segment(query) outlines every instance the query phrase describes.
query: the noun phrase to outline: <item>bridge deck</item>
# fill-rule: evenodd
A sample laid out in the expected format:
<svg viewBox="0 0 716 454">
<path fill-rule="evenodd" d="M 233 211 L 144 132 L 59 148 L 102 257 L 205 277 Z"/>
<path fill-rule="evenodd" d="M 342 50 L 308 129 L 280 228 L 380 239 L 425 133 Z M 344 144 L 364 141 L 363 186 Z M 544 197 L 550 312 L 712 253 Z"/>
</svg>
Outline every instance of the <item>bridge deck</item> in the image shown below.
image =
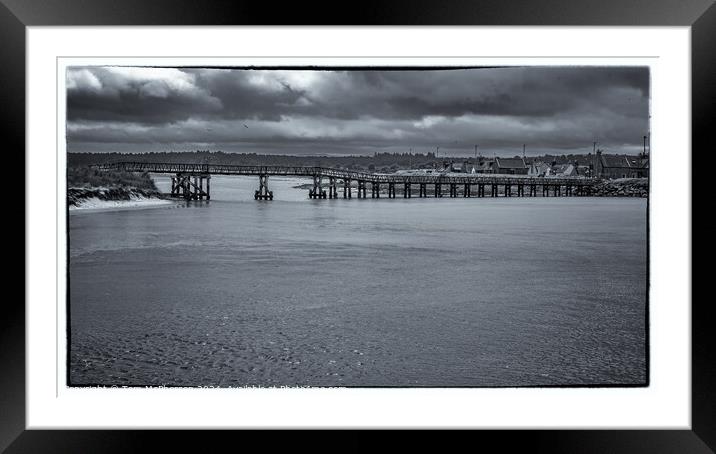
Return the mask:
<svg viewBox="0 0 716 454">
<path fill-rule="evenodd" d="M 96 166 L 105 170 L 119 170 L 131 172 L 144 172 L 182 174 L 272 176 L 327 177 L 331 177 L 342 180 L 360 181 L 374 183 L 417 184 L 467 184 L 530 185 L 555 186 L 559 185 L 570 186 L 591 186 L 597 180 L 580 177 L 564 178 L 543 177 L 537 178 L 524 175 L 502 175 L 468 174 L 461 176 L 438 174 L 414 175 L 381 174 L 322 167 L 292 166 L 251 166 L 208 164 L 165 163 L 131 162 L 117 162 Z"/>
</svg>

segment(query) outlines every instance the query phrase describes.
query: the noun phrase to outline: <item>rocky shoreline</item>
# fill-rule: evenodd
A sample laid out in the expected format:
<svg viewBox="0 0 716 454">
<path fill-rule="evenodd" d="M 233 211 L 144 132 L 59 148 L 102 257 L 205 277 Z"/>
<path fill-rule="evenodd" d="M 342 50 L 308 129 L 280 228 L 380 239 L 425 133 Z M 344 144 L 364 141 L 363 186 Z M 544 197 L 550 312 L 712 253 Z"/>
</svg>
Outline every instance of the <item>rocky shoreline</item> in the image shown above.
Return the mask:
<svg viewBox="0 0 716 454">
<path fill-rule="evenodd" d="M 594 185 L 591 189 L 592 191 L 591 195 L 599 197 L 648 197 L 649 191 L 648 180 L 645 178 L 635 178 L 632 179 L 603 180 Z"/>
</svg>

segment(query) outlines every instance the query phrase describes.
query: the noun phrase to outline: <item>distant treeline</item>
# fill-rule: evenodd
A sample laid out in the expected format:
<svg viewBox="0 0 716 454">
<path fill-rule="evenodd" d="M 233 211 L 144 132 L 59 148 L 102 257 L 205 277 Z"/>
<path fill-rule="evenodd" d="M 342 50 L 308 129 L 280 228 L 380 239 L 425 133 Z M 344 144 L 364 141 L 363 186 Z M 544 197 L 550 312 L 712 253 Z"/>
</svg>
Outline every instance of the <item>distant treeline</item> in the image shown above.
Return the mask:
<svg viewBox="0 0 716 454">
<path fill-rule="evenodd" d="M 357 170 L 380 171 L 384 172 L 412 168 L 438 168 L 447 163 L 461 164 L 466 162 L 471 165 L 476 163 L 476 157 L 436 157 L 434 153 L 377 153 L 372 156 L 310 156 L 264 155 L 253 153 L 227 153 L 220 151 L 200 150 L 189 152 L 112 153 L 68 153 L 69 167 L 85 167 L 89 165 L 123 161 L 152 162 L 245 165 L 319 166 Z M 554 164 L 578 163 L 583 166 L 591 163 L 591 155 L 569 155 L 547 155 L 527 157 L 525 162 L 539 161 Z M 486 157 L 480 159 L 492 159 Z"/>
</svg>

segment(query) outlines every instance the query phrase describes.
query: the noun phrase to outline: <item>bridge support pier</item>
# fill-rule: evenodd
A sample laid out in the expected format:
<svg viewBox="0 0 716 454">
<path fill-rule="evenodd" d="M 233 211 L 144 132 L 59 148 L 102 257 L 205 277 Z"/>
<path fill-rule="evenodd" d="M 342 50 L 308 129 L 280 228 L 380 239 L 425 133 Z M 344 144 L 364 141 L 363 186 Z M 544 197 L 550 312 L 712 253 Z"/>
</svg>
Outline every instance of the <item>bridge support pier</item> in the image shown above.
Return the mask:
<svg viewBox="0 0 716 454">
<path fill-rule="evenodd" d="M 388 183 L 388 198 L 395 198 L 395 183 L 391 183 Z"/>
<path fill-rule="evenodd" d="M 379 198 L 380 196 L 380 184 L 377 182 L 371 182 L 372 192 L 372 198 Z"/>
<path fill-rule="evenodd" d="M 498 185 L 496 184 L 491 184 L 491 197 L 497 197 L 498 195 Z"/>
<path fill-rule="evenodd" d="M 555 197 L 561 195 L 561 186 L 558 184 L 553 186 L 553 194 Z"/>
<path fill-rule="evenodd" d="M 187 200 L 210 200 L 210 175 L 206 174 L 185 174 L 177 173 L 176 175 L 171 177 L 172 183 L 171 191 L 170 195 L 173 197 L 179 197 L 184 198 Z M 204 180 L 206 180 L 206 190 L 204 190 Z"/>
<path fill-rule="evenodd" d="M 436 182 L 434 192 L 434 197 L 442 197 L 442 191 L 441 184 Z"/>
<path fill-rule="evenodd" d="M 454 183 L 450 183 L 449 186 L 449 195 L 452 199 L 453 198 L 457 196 L 457 185 Z"/>
<path fill-rule="evenodd" d="M 543 185 L 542 187 L 543 197 L 548 197 L 549 195 L 549 186 L 547 185 Z"/>
<path fill-rule="evenodd" d="M 329 177 L 328 197 L 329 199 L 333 199 L 337 198 L 336 179 L 335 177 Z"/>
<path fill-rule="evenodd" d="M 322 176 L 318 175 L 313 175 L 313 188 L 309 192 L 309 198 L 314 199 L 326 199 L 326 192 L 322 188 Z"/>
<path fill-rule="evenodd" d="M 419 186 L 419 196 L 420 198 L 424 198 L 427 197 L 427 185 L 424 183 L 420 183 Z"/>
<path fill-rule="evenodd" d="M 512 195 L 512 185 L 510 184 L 505 184 L 504 191 L 504 195 L 507 197 L 511 197 Z"/>
<path fill-rule="evenodd" d="M 477 188 L 477 197 L 480 198 L 484 198 L 485 196 L 485 184 L 478 183 Z"/>
<path fill-rule="evenodd" d="M 351 181 L 348 179 L 344 179 L 343 182 L 343 198 L 351 198 Z"/>
<path fill-rule="evenodd" d="M 175 175 L 177 176 L 172 176 L 172 180 L 171 197 L 184 197 L 186 187 L 185 182 L 185 177 L 180 174 Z"/>
<path fill-rule="evenodd" d="M 255 200 L 273 200 L 273 193 L 268 188 L 268 175 L 264 174 L 259 174 L 259 189 L 255 193 Z"/>
<path fill-rule="evenodd" d="M 572 186 L 570 185 L 566 185 L 565 188 L 565 196 L 569 196 L 568 197 L 572 196 Z"/>
<path fill-rule="evenodd" d="M 520 184 L 518 184 L 517 187 L 517 196 L 520 197 L 524 197 L 524 185 Z"/>
<path fill-rule="evenodd" d="M 468 182 L 467 184 L 464 184 L 463 193 L 463 197 L 465 197 L 469 198 L 471 195 L 471 186 Z"/>
<path fill-rule="evenodd" d="M 535 184 L 530 184 L 530 188 L 529 193 L 530 197 L 536 197 L 537 193 L 537 185 Z"/>
<path fill-rule="evenodd" d="M 403 197 L 406 198 L 411 198 L 411 184 L 409 183 L 404 183 L 403 193 Z"/>
<path fill-rule="evenodd" d="M 359 179 L 357 183 L 358 185 L 358 198 L 366 198 L 366 181 L 360 180 Z"/>
<path fill-rule="evenodd" d="M 178 173 L 176 176 L 171 176 L 171 190 L 170 195 L 173 197 L 177 197 L 179 196 L 180 184 L 179 182 L 181 177 Z"/>
</svg>

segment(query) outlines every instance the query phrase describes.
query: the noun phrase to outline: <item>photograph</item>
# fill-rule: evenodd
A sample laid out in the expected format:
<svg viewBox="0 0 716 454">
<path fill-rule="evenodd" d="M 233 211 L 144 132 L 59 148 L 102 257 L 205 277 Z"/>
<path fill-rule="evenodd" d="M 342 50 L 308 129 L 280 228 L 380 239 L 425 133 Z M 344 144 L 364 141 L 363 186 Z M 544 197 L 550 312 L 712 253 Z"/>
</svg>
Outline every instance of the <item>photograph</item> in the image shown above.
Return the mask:
<svg viewBox="0 0 716 454">
<path fill-rule="evenodd" d="M 10 158 L 24 151 L 24 194 L 19 223 L 24 229 L 24 300 L 9 299 L 3 312 L 0 452 L 143 452 L 153 445 L 207 448 L 256 430 L 468 430 L 485 443 L 550 453 L 710 453 L 716 448 L 713 338 L 707 301 L 694 291 L 693 223 L 695 150 L 709 150 L 713 128 L 715 0 L 574 2 L 370 2 L 350 11 L 223 1 L 0 0 L 4 145 Z"/>
<path fill-rule="evenodd" d="M 168 66 L 148 58 L 145 65 L 70 65 L 64 73 L 66 168 L 67 284 L 66 380 L 68 387 L 371 388 L 649 387 L 649 222 L 651 131 L 651 67 L 622 65 L 389 66 L 207 66 Z"/>
</svg>

